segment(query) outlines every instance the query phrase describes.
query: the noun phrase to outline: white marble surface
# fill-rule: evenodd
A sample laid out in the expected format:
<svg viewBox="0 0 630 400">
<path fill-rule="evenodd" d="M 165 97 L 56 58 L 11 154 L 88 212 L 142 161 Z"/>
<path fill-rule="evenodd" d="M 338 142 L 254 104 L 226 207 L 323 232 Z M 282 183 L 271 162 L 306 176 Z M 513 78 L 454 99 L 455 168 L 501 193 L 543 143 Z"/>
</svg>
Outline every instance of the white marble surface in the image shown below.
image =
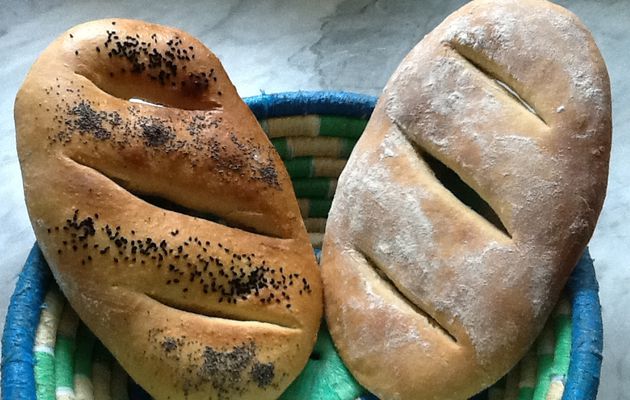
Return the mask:
<svg viewBox="0 0 630 400">
<path fill-rule="evenodd" d="M 5 0 L 0 9 L 0 208 L 0 329 L 4 324 L 6 309 L 18 274 L 34 239 L 26 214 L 16 153 L 12 110 L 14 97 L 30 65 L 51 40 L 69 27 L 86 20 L 113 16 L 138 18 L 179 27 L 197 36 L 219 56 L 242 96 L 302 89 L 339 89 L 377 95 L 402 57 L 423 35 L 464 2 L 459 0 L 393 1 L 353 0 L 300 1 L 278 0 L 263 2 L 253 0 L 241 1 L 193 0 L 178 6 L 172 0 L 138 1 L 130 3 L 62 0 L 35 1 Z M 629 254 L 630 194 L 627 184 L 630 180 L 630 144 L 627 132 L 630 127 L 630 32 L 630 2 L 574 0 L 560 3 L 580 16 L 593 32 L 607 62 L 612 82 L 613 98 L 614 140 L 608 196 L 591 247 L 601 287 L 605 333 L 604 359 L 599 400 L 627 399 L 630 392 L 630 355 L 628 351 L 630 324 L 627 312 L 630 307 L 630 271 L 625 264 Z"/>
</svg>

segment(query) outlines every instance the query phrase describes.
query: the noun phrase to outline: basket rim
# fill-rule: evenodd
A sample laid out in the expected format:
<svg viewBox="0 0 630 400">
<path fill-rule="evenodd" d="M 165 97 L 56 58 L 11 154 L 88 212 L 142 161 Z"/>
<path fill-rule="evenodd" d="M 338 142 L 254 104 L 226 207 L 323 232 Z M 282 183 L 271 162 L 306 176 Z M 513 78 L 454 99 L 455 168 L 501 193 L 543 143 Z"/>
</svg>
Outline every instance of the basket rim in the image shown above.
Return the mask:
<svg viewBox="0 0 630 400">
<path fill-rule="evenodd" d="M 35 361 L 33 351 L 34 338 L 45 293 L 52 279 L 52 275 L 36 242 L 35 243 L 20 274 L 8 308 L 2 339 L 1 378 L 2 399 L 37 399 L 33 369 Z M 567 284 L 567 289 L 572 306 L 572 334 L 570 360 L 567 382 L 562 399 L 567 400 L 595 399 L 599 385 L 602 357 L 603 333 L 599 289 L 592 260 L 587 248 L 575 268 Z M 270 94 L 264 94 L 243 99 L 258 119 L 314 114 L 369 118 L 377 100 L 374 96 L 338 91 L 299 91 Z"/>
</svg>

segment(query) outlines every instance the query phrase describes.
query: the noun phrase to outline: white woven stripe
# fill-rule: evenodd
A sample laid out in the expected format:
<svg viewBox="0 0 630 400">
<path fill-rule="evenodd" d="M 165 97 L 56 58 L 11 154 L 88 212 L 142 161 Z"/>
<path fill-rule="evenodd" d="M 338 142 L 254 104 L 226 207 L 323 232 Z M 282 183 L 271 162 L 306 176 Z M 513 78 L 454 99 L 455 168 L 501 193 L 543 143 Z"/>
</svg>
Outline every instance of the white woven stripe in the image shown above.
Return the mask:
<svg viewBox="0 0 630 400">
<path fill-rule="evenodd" d="M 35 345 L 33 351 L 36 353 L 46 353 L 51 355 L 54 356 L 54 348 L 48 345 Z"/>
<path fill-rule="evenodd" d="M 39 324 L 37 328 L 34 344 L 35 349 L 41 346 L 45 346 L 49 348 L 54 348 L 59 321 L 65 300 L 57 287 L 52 288 L 54 289 L 49 290 L 45 297 L 40 318 Z"/>
<path fill-rule="evenodd" d="M 74 391 L 72 388 L 66 387 L 57 387 L 56 390 L 56 400 L 74 400 Z"/>
</svg>

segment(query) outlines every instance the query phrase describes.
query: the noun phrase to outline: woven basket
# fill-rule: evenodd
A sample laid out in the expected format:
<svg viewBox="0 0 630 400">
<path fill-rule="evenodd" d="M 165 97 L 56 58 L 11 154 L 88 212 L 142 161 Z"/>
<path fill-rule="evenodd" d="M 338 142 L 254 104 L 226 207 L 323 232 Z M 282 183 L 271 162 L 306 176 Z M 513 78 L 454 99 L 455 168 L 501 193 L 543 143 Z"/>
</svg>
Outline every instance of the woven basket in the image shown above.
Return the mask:
<svg viewBox="0 0 630 400">
<path fill-rule="evenodd" d="M 149 399 L 148 395 L 131 381 L 119 365 L 88 329 L 82 324 L 57 287 L 36 244 L 31 252 L 17 283 L 9 308 L 2 340 L 2 398 L 7 400 L 90 399 Z M 252 97 L 246 100 L 283 159 L 291 176 L 302 214 L 314 248 L 320 248 L 327 215 L 340 173 L 356 141 L 362 133 L 376 100 L 372 97 L 340 92 L 299 92 Z M 474 400 L 587 400 L 596 398 L 601 364 L 602 329 L 598 290 L 591 258 L 586 251 L 577 266 L 560 301 L 543 331 L 531 350 L 515 368 L 492 387 L 475 396 Z M 374 399 L 373 395 L 365 394 L 360 399 Z"/>
</svg>

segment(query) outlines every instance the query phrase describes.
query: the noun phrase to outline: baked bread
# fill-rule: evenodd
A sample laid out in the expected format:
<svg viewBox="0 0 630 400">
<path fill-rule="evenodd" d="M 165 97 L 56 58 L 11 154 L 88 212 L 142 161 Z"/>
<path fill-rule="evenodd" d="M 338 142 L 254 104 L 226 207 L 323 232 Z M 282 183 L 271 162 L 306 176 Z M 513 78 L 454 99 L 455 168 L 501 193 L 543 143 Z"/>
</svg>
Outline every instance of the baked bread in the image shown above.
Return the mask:
<svg viewBox="0 0 630 400">
<path fill-rule="evenodd" d="M 251 112 L 239 97 L 217 58 L 199 40 L 175 29 L 134 20 L 108 19 L 75 26 L 52 43 L 34 64 L 16 98 L 15 113 L 18 152 L 22 170 L 27 207 L 37 239 L 59 285 L 82 319 L 138 383 L 157 399 L 276 399 L 304 367 L 314 343 L 322 312 L 321 285 L 317 266 L 286 169 Z M 154 104 L 129 102 L 134 97 Z"/>
<path fill-rule="evenodd" d="M 382 399 L 465 399 L 498 380 L 521 358 L 541 330 L 564 285 L 593 232 L 605 196 L 611 137 L 611 98 L 606 66 L 589 32 L 573 14 L 555 4 L 533 0 L 472 1 L 447 18 L 406 56 L 387 84 L 365 130 L 342 173 L 327 224 L 322 263 L 326 317 L 334 341 L 346 365 L 358 381 Z"/>
</svg>

